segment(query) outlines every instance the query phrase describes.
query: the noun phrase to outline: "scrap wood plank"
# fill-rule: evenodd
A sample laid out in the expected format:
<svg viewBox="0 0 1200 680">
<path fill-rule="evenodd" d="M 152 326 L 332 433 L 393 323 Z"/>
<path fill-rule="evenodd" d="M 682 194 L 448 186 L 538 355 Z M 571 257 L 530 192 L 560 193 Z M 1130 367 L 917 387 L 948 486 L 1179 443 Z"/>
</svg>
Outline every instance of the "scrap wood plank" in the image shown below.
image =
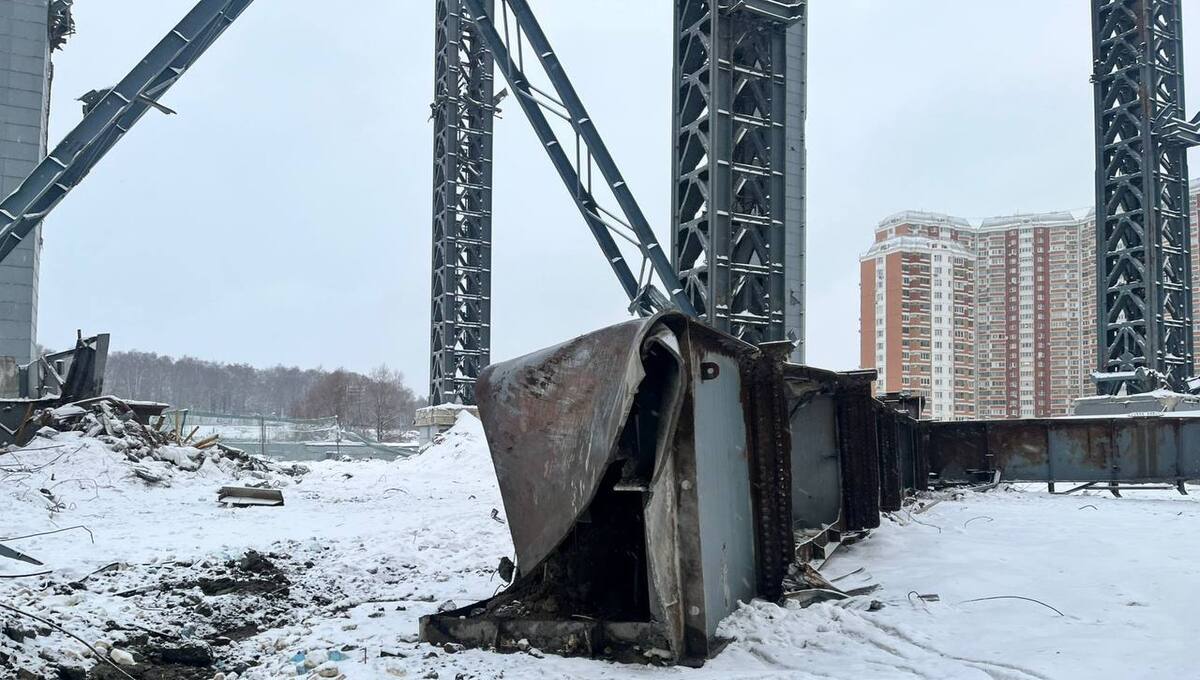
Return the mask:
<svg viewBox="0 0 1200 680">
<path fill-rule="evenodd" d="M 219 439 L 219 434 L 214 434 L 210 436 L 200 440 L 193 444 L 194 448 L 201 449 L 205 449 L 210 447 L 217 443 Z"/>
</svg>

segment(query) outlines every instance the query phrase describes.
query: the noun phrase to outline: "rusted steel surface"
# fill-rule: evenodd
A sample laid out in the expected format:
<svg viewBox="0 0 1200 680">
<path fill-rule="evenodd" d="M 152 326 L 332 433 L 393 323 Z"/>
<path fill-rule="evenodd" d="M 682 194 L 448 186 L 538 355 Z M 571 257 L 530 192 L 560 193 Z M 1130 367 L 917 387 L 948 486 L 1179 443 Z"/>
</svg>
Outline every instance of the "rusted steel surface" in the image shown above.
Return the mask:
<svg viewBox="0 0 1200 680">
<path fill-rule="evenodd" d="M 480 374 L 476 388 L 477 401 L 503 497 L 520 569 L 531 571 L 563 540 L 594 496 L 616 450 L 616 444 L 643 373 L 640 357 L 642 341 L 656 319 L 639 319 L 615 325 L 514 360 L 491 365 Z"/>
<path fill-rule="evenodd" d="M 791 439 L 789 435 L 788 405 L 783 376 L 783 365 L 792 349 L 791 342 L 782 342 L 767 349 L 767 356 L 750 356 L 744 361 L 742 370 L 744 411 L 752 440 L 752 491 L 756 514 L 756 551 L 759 556 L 758 587 L 759 596 L 771 600 L 783 597 L 782 581 L 792 560 L 791 491 Z"/>
<path fill-rule="evenodd" d="M 880 510 L 885 511 L 899 511 L 902 506 L 903 496 L 902 465 L 901 461 L 900 440 L 902 436 L 900 422 L 905 416 L 877 403 L 876 412 L 880 485 Z"/>
<path fill-rule="evenodd" d="M 519 638 L 543 640 L 542 648 L 565 654 L 621 656 L 625 650 L 665 649 L 678 661 L 703 661 L 716 647 L 716 625 L 743 602 L 756 597 L 778 598 L 793 553 L 790 437 L 782 353 L 753 347 L 674 312 L 603 329 L 551 348 L 487 368 L 478 379 L 476 395 L 517 554 L 517 575 L 505 592 L 461 610 L 422 618 L 421 630 L 426 639 L 502 648 Z"/>
<path fill-rule="evenodd" d="M 845 530 L 856 531 L 878 527 L 880 520 L 880 495 L 881 484 L 875 400 L 871 396 L 869 382 L 843 390 L 837 402 L 838 437 L 842 466 L 842 523 Z"/>
<path fill-rule="evenodd" d="M 827 555 L 844 533 L 878 527 L 881 509 L 899 509 L 906 481 L 919 478 L 919 429 L 910 414 L 921 407 L 904 396 L 884 404 L 870 395 L 874 371 L 835 372 L 786 363 L 790 343 L 769 343 L 755 347 L 673 312 L 606 328 L 545 350 L 485 368 L 476 385 L 476 395 L 517 554 L 516 577 L 501 594 L 459 610 L 421 618 L 423 638 L 507 650 L 523 638 L 542 649 L 563 654 L 637 658 L 639 649 L 662 648 L 677 662 L 700 663 L 719 647 L 717 624 L 750 598 L 781 598 L 785 578 L 798 555 Z"/>
<path fill-rule="evenodd" d="M 1043 482 L 1120 482 L 1137 483 L 1174 482 L 1200 478 L 1200 418 L 1163 414 L 1143 417 L 1111 417 L 1014 420 L 1006 421 L 921 422 L 926 437 L 923 454 L 931 473 L 946 481 L 981 481 L 997 471 L 1008 481 Z"/>
</svg>

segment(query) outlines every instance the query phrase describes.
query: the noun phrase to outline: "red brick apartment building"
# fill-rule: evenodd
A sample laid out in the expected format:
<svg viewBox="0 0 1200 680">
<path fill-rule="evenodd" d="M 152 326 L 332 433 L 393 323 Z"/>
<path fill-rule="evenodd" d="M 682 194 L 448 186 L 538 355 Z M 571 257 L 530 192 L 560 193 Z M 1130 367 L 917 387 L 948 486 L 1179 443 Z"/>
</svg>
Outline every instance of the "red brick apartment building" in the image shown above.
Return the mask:
<svg viewBox="0 0 1200 680">
<path fill-rule="evenodd" d="M 1006 216 L 976 221 L 935 213 L 908 211 L 889 216 L 876 226 L 873 246 L 860 259 L 860 366 L 879 370 L 879 392 L 905 391 L 926 396 L 925 416 L 940 419 L 1039 417 L 1066 414 L 1074 398 L 1094 393 L 1090 375 L 1095 363 L 1095 255 L 1093 211 L 1060 212 Z M 1193 278 L 1200 278 L 1200 181 L 1191 186 Z M 1200 323 L 1193 329 L 1200 349 Z"/>
</svg>

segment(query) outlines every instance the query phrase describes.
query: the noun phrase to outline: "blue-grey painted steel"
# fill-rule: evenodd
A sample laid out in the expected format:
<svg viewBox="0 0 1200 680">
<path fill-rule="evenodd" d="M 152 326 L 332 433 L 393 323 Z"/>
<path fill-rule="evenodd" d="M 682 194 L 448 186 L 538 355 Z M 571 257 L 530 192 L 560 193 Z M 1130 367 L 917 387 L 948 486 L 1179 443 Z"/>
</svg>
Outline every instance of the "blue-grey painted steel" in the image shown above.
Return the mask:
<svg viewBox="0 0 1200 680">
<path fill-rule="evenodd" d="M 636 312 L 646 315 L 662 309 L 666 303 L 656 289 L 642 286 L 615 242 L 591 189 L 590 178 L 582 178 L 580 169 L 574 166 L 541 109 L 530 83 L 512 50 L 498 30 L 492 17 L 485 9 L 482 0 L 462 0 L 474 16 L 480 17 L 478 23 L 485 39 L 522 109 L 550 157 L 551 161 L 617 277 Z M 688 315 L 695 315 L 695 309 L 683 294 L 678 279 L 589 116 L 527 4 L 522 0 L 502 0 L 501 6 L 513 12 L 519 32 L 535 51 L 566 113 L 566 117 L 574 132 L 586 147 L 587 158 L 580 162 L 594 163 L 610 189 L 637 241 L 637 247 L 665 288 L 672 304 Z"/>
<path fill-rule="evenodd" d="M 786 29 L 786 109 L 784 121 L 786 139 L 785 178 L 784 256 L 783 260 L 784 280 L 784 337 L 796 344 L 789 360 L 803 365 L 805 358 L 806 261 L 806 128 L 807 102 L 807 40 L 808 22 L 806 18 L 793 24 Z"/>
<path fill-rule="evenodd" d="M 60 38 L 47 0 L 0 0 L 0 198 L 15 190 L 45 154 L 50 87 L 51 53 Z M 10 257 L 0 265 L 0 356 L 13 356 L 18 364 L 32 361 L 36 339 L 38 288 L 41 243 L 40 232 L 36 232 Z M 69 20 L 69 5 L 64 9 Z"/>
<path fill-rule="evenodd" d="M 750 484 L 751 476 L 739 365 L 737 357 L 708 349 L 693 363 L 696 493 L 700 526 L 704 528 L 700 538 L 701 562 L 703 566 L 706 630 L 711 638 L 719 621 L 736 609 L 739 601 L 749 601 L 756 593 L 755 523 Z M 703 380 L 700 373 L 704 363 L 717 366 L 716 376 Z"/>
<path fill-rule="evenodd" d="M 481 370 L 490 363 L 493 127 L 496 110 L 494 99 L 493 56 L 480 37 L 477 25 L 459 0 L 436 0 L 434 131 L 430 403 L 475 403 L 474 386 Z"/>
<path fill-rule="evenodd" d="M 13 252 L 44 218 L 95 165 L 103 156 L 158 100 L 244 10 L 253 0 L 200 0 L 192 10 L 116 85 L 91 105 L 81 121 L 0 205 L 0 262 Z"/>
<path fill-rule="evenodd" d="M 1182 18 L 1179 0 L 1092 0 L 1096 141 L 1096 229 L 1098 366 L 1097 385 L 1100 393 L 1136 392 L 1158 387 L 1135 378 L 1137 369 L 1155 370 L 1180 392 L 1193 371 L 1192 284 L 1186 147 L 1197 143 L 1184 109 Z"/>
<path fill-rule="evenodd" d="M 823 394 L 812 397 L 810 401 L 794 406 L 790 422 L 792 478 L 792 526 L 805 529 L 816 529 L 836 523 L 840 517 L 842 505 L 841 455 L 838 445 L 835 396 Z"/>
<path fill-rule="evenodd" d="M 803 155 L 803 105 L 803 45 L 806 35 L 807 8 L 805 0 L 771 1 L 675 0 L 675 56 L 672 255 L 676 270 L 694 307 L 711 326 L 752 343 L 803 338 L 803 290 L 796 281 L 803 270 L 803 203 Z M 789 154 L 801 154 L 800 163 L 789 163 Z M 787 266 L 800 270 L 788 277 Z"/>
</svg>

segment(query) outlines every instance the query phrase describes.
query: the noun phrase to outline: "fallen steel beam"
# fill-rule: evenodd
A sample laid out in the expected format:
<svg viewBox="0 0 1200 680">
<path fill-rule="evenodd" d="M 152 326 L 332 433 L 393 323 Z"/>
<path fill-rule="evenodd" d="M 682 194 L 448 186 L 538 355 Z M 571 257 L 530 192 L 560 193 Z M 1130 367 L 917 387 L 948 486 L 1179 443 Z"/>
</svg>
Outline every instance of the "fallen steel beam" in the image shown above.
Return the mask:
<svg viewBox="0 0 1200 680">
<path fill-rule="evenodd" d="M 0 357 L 0 445 L 16 444 L 23 445 L 33 437 L 37 428 L 29 426 L 31 417 L 38 411 L 77 401 L 100 397 L 103 393 L 103 384 L 109 345 L 109 334 L 99 334 L 88 338 L 78 337 L 74 349 L 41 355 L 29 364 L 17 366 L 11 357 Z"/>
<path fill-rule="evenodd" d="M 422 619 L 421 634 L 430 642 L 453 641 L 501 649 L 514 648 L 520 639 L 561 654 L 607 655 L 624 660 L 701 662 L 717 648 L 716 625 L 742 602 L 756 597 L 779 598 L 787 564 L 791 562 L 790 447 L 781 364 L 777 358 L 674 312 L 620 324 L 521 358 L 491 366 L 479 377 L 477 397 L 516 549 L 518 574 L 509 589 L 491 599 L 459 610 Z"/>
<path fill-rule="evenodd" d="M 479 377 L 476 394 L 516 551 L 516 573 L 508 589 L 488 600 L 421 619 L 422 638 L 509 651 L 528 644 L 558 654 L 608 657 L 621 660 L 699 664 L 721 647 L 716 624 L 752 598 L 778 600 L 794 560 L 825 557 L 845 535 L 878 526 L 881 498 L 899 498 L 900 487 L 881 492 L 879 421 L 892 426 L 911 417 L 870 397 L 874 371 L 839 373 L 785 363 L 790 343 L 768 343 L 757 348 L 678 313 L 670 312 L 606 328 L 530 355 L 488 367 Z M 900 474 L 885 476 L 889 483 L 899 484 Z"/>
<path fill-rule="evenodd" d="M 924 445 L 921 455 L 928 463 L 930 474 L 936 479 L 950 483 L 981 481 L 999 471 L 1005 481 L 1053 483 L 1057 482 L 1129 484 L 1166 483 L 1177 485 L 1188 480 L 1200 479 L 1200 418 L 1184 413 L 1169 413 L 1128 416 L 1075 417 L 1000 421 L 922 422 Z"/>
</svg>

